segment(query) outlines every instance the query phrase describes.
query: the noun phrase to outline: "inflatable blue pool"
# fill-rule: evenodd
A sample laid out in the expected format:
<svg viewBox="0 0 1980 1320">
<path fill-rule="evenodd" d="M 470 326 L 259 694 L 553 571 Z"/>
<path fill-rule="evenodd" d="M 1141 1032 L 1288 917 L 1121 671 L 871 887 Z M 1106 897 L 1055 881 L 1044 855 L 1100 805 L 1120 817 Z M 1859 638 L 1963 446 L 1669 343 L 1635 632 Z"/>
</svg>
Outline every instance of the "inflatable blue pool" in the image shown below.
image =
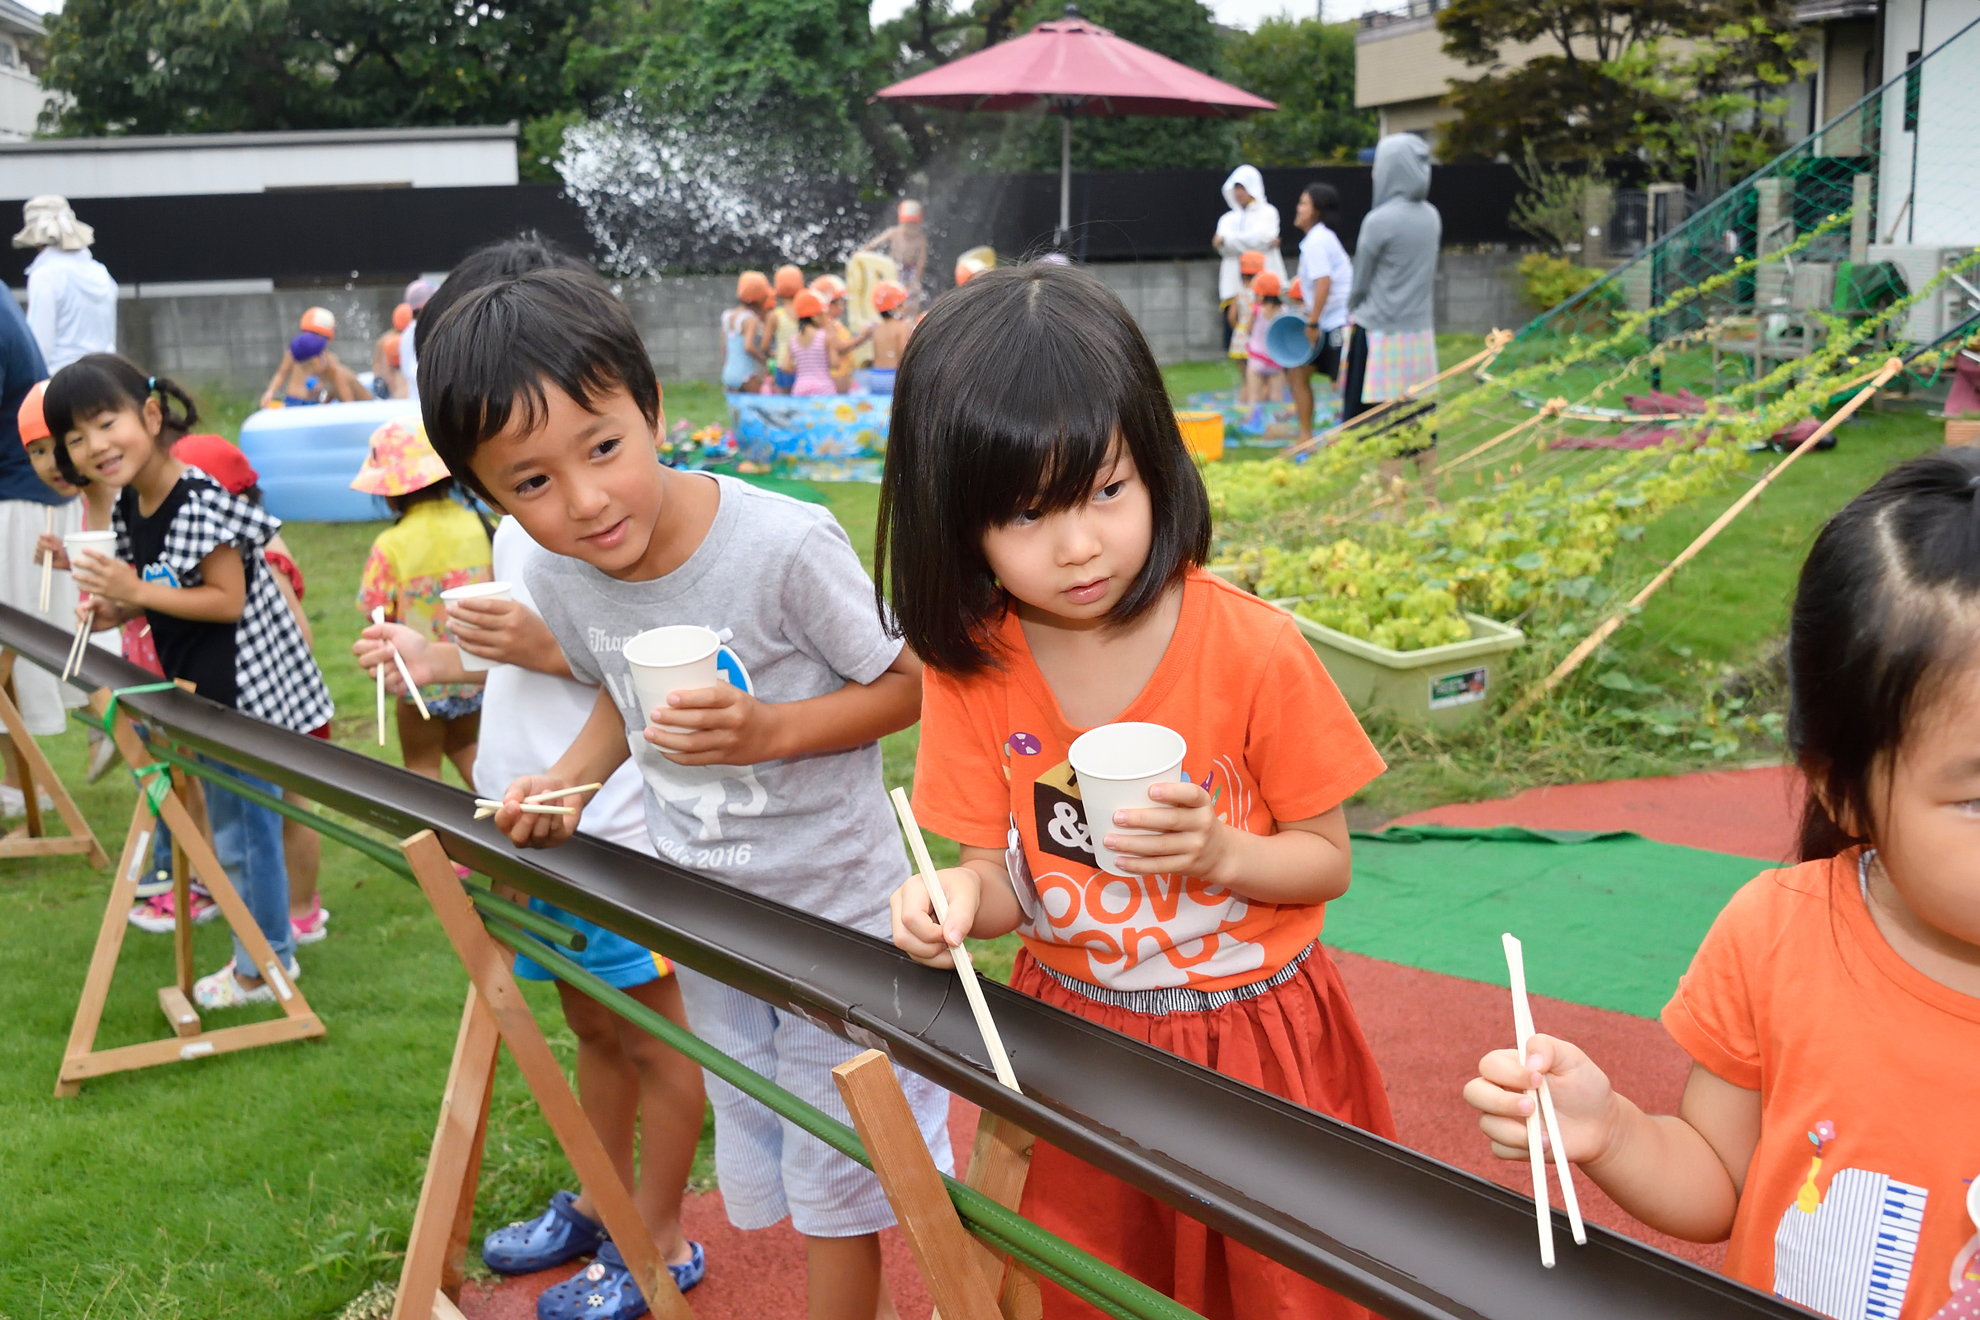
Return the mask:
<svg viewBox="0 0 1980 1320">
<path fill-rule="evenodd" d="M 418 410 L 406 400 L 377 400 L 257 411 L 243 422 L 239 436 L 241 450 L 256 469 L 268 512 L 286 521 L 350 522 L 383 520 L 390 516 L 382 499 L 351 490 L 349 486 L 366 459 L 371 435 L 385 422 Z"/>
<path fill-rule="evenodd" d="M 891 397 L 882 395 L 772 396 L 729 394 L 739 458 L 776 467 L 778 471 L 809 480 L 878 480 L 890 419 Z"/>
</svg>

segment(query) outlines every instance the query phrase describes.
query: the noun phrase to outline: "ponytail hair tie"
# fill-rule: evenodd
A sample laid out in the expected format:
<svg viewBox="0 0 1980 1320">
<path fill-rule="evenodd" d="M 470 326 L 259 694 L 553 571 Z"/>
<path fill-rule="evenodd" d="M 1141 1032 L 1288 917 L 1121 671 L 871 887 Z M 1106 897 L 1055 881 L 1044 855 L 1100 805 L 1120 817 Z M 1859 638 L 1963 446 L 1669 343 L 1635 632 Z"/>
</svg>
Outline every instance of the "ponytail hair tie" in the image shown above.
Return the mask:
<svg viewBox="0 0 1980 1320">
<path fill-rule="evenodd" d="M 155 376 L 147 378 L 147 388 L 154 391 L 157 389 L 157 381 Z"/>
</svg>

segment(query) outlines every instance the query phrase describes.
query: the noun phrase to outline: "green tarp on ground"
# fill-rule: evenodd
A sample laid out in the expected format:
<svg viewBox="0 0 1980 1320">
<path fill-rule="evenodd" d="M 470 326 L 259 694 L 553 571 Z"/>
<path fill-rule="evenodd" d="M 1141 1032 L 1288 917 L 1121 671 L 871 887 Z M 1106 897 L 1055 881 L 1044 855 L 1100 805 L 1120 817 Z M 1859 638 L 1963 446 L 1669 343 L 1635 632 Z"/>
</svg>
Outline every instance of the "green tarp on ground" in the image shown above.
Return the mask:
<svg viewBox="0 0 1980 1320">
<path fill-rule="evenodd" d="M 1353 883 L 1347 895 L 1328 906 L 1324 940 L 1329 945 L 1409 966 L 1503 986 L 1508 980 L 1500 934 L 1509 931 L 1522 941 L 1530 992 L 1645 1017 L 1657 1017 L 1718 912 L 1739 887 L 1771 863 L 1657 842 L 1634 834 L 1411 826 L 1353 836 Z"/>
</svg>

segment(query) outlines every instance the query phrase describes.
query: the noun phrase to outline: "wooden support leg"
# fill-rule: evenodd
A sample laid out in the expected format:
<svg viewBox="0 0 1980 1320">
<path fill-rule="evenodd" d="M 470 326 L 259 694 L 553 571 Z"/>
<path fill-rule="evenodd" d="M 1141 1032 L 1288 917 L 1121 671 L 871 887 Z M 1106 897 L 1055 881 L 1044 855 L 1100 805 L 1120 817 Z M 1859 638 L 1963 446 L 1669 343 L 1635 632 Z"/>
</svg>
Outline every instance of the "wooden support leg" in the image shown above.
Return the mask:
<svg viewBox="0 0 1980 1320">
<path fill-rule="evenodd" d="M 834 1080 L 851 1115 L 931 1295 L 944 1320 L 1000 1320 L 992 1285 L 987 1281 L 886 1054 L 874 1049 L 833 1069 Z"/>
<path fill-rule="evenodd" d="M 0 857 L 82 854 L 93 867 L 108 867 L 110 860 L 83 815 L 26 728 L 13 681 L 15 653 L 0 648 L 0 722 L 5 724 L 24 793 L 26 816 L 24 828 L 0 841 Z M 69 837 L 47 837 L 38 797 L 42 791 L 47 792 L 69 831 Z"/>
<path fill-rule="evenodd" d="M 500 1036 L 495 1016 L 476 988 L 470 986 L 402 1270 L 392 1320 L 427 1320 L 434 1312 L 434 1296 L 442 1294 L 453 1249 L 452 1241 L 460 1204 L 473 1205 L 483 1126 L 492 1089 Z M 459 1262 L 454 1262 L 454 1299 L 458 1297 Z"/>
<path fill-rule="evenodd" d="M 429 829 L 401 842 L 401 847 L 456 952 L 494 1016 L 502 1038 L 539 1107 L 623 1257 L 654 1316 L 664 1320 L 691 1320 L 692 1312 L 677 1289 L 630 1194 L 581 1108 L 511 974 L 509 953 L 486 933 L 436 835 Z"/>
<path fill-rule="evenodd" d="M 66 1098 L 79 1094 L 80 1080 L 68 1076 L 70 1062 L 90 1055 L 128 923 L 129 910 L 135 900 L 138 873 L 151 845 L 153 827 L 148 805 L 140 794 L 110 893 L 64 1055 L 64 1066 L 55 1088 L 55 1096 Z"/>
<path fill-rule="evenodd" d="M 193 930 L 190 876 L 187 854 L 182 842 L 174 835 L 170 850 L 174 906 L 174 956 L 176 988 L 182 997 L 190 1000 L 196 975 L 194 968 L 192 941 Z M 171 777 L 175 793 L 184 801 L 187 777 L 175 770 Z"/>
<path fill-rule="evenodd" d="M 1017 1210 L 1028 1173 L 1034 1136 L 1010 1122 L 986 1111 L 980 1117 L 965 1182 L 1006 1209 Z M 1005 1320 L 1042 1320 L 1043 1306 L 1037 1277 L 1029 1268 L 998 1253 L 978 1239 L 970 1239 L 979 1267 L 992 1287 L 999 1290 L 999 1307 Z"/>
</svg>

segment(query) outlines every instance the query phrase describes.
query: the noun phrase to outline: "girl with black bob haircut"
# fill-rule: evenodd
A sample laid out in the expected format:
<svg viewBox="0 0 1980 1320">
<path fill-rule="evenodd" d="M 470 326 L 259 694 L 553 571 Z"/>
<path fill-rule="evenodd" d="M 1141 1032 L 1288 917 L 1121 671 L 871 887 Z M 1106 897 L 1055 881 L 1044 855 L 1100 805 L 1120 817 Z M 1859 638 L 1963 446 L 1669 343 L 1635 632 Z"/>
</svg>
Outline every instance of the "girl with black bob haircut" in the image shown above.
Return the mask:
<svg viewBox="0 0 1980 1320">
<path fill-rule="evenodd" d="M 982 552 L 982 534 L 1030 509 L 1057 512 L 1083 502 L 1118 442 L 1130 455 L 1155 507 L 1154 538 L 1144 568 L 1108 616 L 1116 627 L 1139 619 L 1209 553 L 1210 515 L 1206 489 L 1180 434 L 1162 376 L 1138 327 L 1117 297 L 1098 280 L 1069 266 L 1041 263 L 986 272 L 936 303 L 911 336 L 900 366 L 878 513 L 875 578 L 886 586 L 899 631 L 924 662 L 959 673 L 975 673 L 996 660 L 985 630 L 1008 605 Z"/>
<path fill-rule="evenodd" d="M 1351 870 L 1343 802 L 1382 770 L 1382 762 L 1289 615 L 1202 570 L 1211 528 L 1207 496 L 1149 348 L 1121 302 L 1097 279 L 1064 265 L 1043 262 L 986 272 L 940 300 L 909 341 L 897 382 L 882 492 L 879 558 L 888 568 L 898 626 L 925 663 L 914 806 L 919 821 L 959 844 L 961 865 L 940 873 L 949 915 L 939 923 L 919 876 L 891 897 L 894 942 L 920 962 L 947 967 L 962 940 L 1020 933 L 1012 989 L 1368 1131 L 1395 1136 L 1383 1083 L 1337 969 L 1318 941 L 1326 904 L 1346 891 Z M 1021 1213 L 1204 1315 L 1366 1320 L 1367 1311 L 1040 1141 L 1033 1147 Z M 1154 779 L 1141 802 L 1104 815 L 1095 807 L 1092 776 Z M 1065 1293 L 1044 1284 L 1047 1320 L 1091 1313 Z"/>
<path fill-rule="evenodd" d="M 159 411 L 159 443 L 167 449 L 190 432 L 200 419 L 195 402 L 185 390 L 167 377 L 148 377 L 130 361 L 116 354 L 98 353 L 84 356 L 55 374 L 44 395 L 44 418 L 56 442 L 52 453 L 64 479 L 77 486 L 87 485 L 88 478 L 76 465 L 64 439 L 81 421 L 128 408 L 142 409 L 154 399 Z"/>
<path fill-rule="evenodd" d="M 1658 1230 L 1694 1242 L 1730 1241 L 1723 1271 L 1737 1281 L 1831 1315 L 1969 1316 L 1980 1293 L 1980 1240 L 1969 1212 L 1976 1155 L 1970 1132 L 1974 1095 L 1980 1095 L 1980 923 L 1980 450 L 1948 449 L 1898 465 L 1826 522 L 1802 567 L 1789 625 L 1789 744 L 1809 786 L 1798 864 L 1764 872 L 1741 888 L 1718 916 L 1661 1016 L 1665 1029 L 1694 1062 L 1676 1115 L 1652 1116 L 1615 1093 L 1599 1065 L 1575 1045 L 1543 1034 L 1486 1056 L 1464 1092 L 1497 1156 L 1526 1161 L 1530 1092 L 1548 1079 L 1565 1154 L 1623 1209 Z M 1837 1308 L 1842 1291 L 1869 1278 L 1871 1303 Z"/>
</svg>

